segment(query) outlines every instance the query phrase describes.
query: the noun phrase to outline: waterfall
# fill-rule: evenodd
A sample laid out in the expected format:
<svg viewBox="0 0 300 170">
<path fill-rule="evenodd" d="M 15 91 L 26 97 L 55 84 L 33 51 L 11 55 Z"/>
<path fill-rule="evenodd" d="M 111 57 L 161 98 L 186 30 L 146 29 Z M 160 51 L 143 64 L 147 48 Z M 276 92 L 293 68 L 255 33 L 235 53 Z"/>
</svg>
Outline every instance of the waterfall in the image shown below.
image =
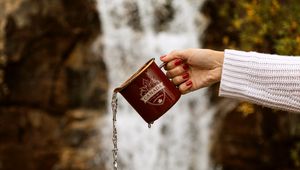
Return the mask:
<svg viewBox="0 0 300 170">
<path fill-rule="evenodd" d="M 109 95 L 108 101 L 112 100 L 111 99 L 112 90 L 117 87 L 122 83 L 140 67 L 151 58 L 156 58 L 156 63 L 160 64 L 159 57 L 175 49 L 196 48 L 200 48 L 199 38 L 209 22 L 198 12 L 205 0 L 98 0 L 98 8 L 102 25 L 103 33 L 99 39 L 98 44 L 103 44 L 103 55 L 108 71 L 108 76 L 110 84 Z M 209 107 L 208 102 L 207 89 L 201 89 L 199 91 L 182 96 L 178 103 L 163 116 L 154 123 L 150 130 L 146 123 L 126 101 L 120 94 L 119 97 L 119 105 L 117 117 L 119 156 L 119 169 L 126 170 L 210 170 L 209 153 L 210 126 L 214 112 L 213 108 Z M 112 169 L 111 151 L 112 147 L 112 115 L 108 107 L 108 113 L 101 124 L 102 137 L 101 138 L 103 151 L 102 155 L 107 161 L 107 169 Z M 166 15 L 170 14 L 169 20 L 159 18 L 157 14 Z"/>
</svg>

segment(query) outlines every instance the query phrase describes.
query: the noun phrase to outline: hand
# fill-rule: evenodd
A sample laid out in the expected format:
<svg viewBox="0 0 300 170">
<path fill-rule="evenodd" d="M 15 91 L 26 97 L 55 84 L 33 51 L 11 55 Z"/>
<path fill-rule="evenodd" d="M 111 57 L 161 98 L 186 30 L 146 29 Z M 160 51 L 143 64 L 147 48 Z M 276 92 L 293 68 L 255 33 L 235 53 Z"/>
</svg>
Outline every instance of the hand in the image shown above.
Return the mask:
<svg viewBox="0 0 300 170">
<path fill-rule="evenodd" d="M 171 79 L 174 84 L 179 87 L 180 92 L 183 94 L 205 87 L 209 86 L 215 83 L 220 81 L 221 77 L 223 62 L 224 58 L 224 54 L 223 52 L 206 49 L 188 49 L 182 50 L 174 51 L 160 58 L 162 61 L 167 63 L 165 67 L 167 77 Z"/>
</svg>

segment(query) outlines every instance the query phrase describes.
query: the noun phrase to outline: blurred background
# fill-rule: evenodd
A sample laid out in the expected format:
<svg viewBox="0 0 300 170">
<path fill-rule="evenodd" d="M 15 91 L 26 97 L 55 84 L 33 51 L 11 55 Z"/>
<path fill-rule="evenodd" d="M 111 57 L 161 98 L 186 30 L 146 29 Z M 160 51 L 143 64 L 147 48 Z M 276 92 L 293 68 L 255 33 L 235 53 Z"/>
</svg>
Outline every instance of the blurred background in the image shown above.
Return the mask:
<svg viewBox="0 0 300 170">
<path fill-rule="evenodd" d="M 252 0 L 77 0 L 0 0 L 0 170 L 112 170 L 112 116 L 110 104 L 113 89 L 117 87 L 147 61 L 151 58 L 156 58 L 156 63 L 160 65 L 159 56 L 176 49 L 195 48 L 208 48 L 218 50 L 233 49 L 290 55 L 300 55 L 300 0 L 272 0 L 266 1 Z M 150 128 L 120 94 L 117 118 L 119 155 L 119 169 L 126 170 L 251 170 L 300 170 L 300 115 L 261 107 L 250 103 L 218 97 L 218 84 L 181 97 L 179 102 Z"/>
</svg>

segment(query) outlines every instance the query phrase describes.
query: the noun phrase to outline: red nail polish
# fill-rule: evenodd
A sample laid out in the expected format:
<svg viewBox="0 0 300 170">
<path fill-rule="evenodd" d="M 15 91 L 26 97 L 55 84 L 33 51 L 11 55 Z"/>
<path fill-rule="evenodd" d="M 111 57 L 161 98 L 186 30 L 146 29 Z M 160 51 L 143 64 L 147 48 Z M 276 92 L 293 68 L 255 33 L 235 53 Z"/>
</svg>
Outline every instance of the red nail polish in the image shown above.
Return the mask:
<svg viewBox="0 0 300 170">
<path fill-rule="evenodd" d="M 188 86 L 192 86 L 192 81 L 190 80 L 185 83 L 186 85 L 186 86 L 190 87 Z"/>
<path fill-rule="evenodd" d="M 182 60 L 180 59 L 176 59 L 175 63 L 173 64 L 176 66 L 181 65 L 182 64 Z"/>
<path fill-rule="evenodd" d="M 188 78 L 189 78 L 189 73 L 186 73 L 182 75 L 182 77 L 184 80 Z"/>
<path fill-rule="evenodd" d="M 184 66 L 183 64 L 183 69 L 186 70 L 190 69 L 189 68 L 189 67 L 186 63 Z"/>
<path fill-rule="evenodd" d="M 166 55 L 162 55 L 161 57 L 160 55 L 160 59 L 162 59 L 166 57 Z"/>
</svg>

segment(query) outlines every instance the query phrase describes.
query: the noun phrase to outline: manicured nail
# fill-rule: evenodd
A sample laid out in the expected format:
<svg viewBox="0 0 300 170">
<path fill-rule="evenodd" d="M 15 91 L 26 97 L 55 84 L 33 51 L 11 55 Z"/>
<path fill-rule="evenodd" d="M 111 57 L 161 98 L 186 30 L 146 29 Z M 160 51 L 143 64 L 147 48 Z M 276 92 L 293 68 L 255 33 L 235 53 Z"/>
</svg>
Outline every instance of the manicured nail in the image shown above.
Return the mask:
<svg viewBox="0 0 300 170">
<path fill-rule="evenodd" d="M 186 63 L 184 66 L 183 64 L 183 69 L 186 70 L 190 69 L 189 68 L 189 67 Z"/>
<path fill-rule="evenodd" d="M 166 57 L 166 55 L 162 55 L 161 57 L 160 55 L 160 59 L 162 59 Z"/>
<path fill-rule="evenodd" d="M 174 65 L 177 66 L 182 64 L 182 60 L 180 59 L 176 59 Z"/>
<path fill-rule="evenodd" d="M 182 75 L 182 79 L 184 79 L 184 80 L 188 78 L 189 78 L 189 73 L 186 73 Z"/>
<path fill-rule="evenodd" d="M 187 87 L 188 85 L 188 87 L 192 86 L 192 81 L 190 80 L 185 83 Z"/>
</svg>

